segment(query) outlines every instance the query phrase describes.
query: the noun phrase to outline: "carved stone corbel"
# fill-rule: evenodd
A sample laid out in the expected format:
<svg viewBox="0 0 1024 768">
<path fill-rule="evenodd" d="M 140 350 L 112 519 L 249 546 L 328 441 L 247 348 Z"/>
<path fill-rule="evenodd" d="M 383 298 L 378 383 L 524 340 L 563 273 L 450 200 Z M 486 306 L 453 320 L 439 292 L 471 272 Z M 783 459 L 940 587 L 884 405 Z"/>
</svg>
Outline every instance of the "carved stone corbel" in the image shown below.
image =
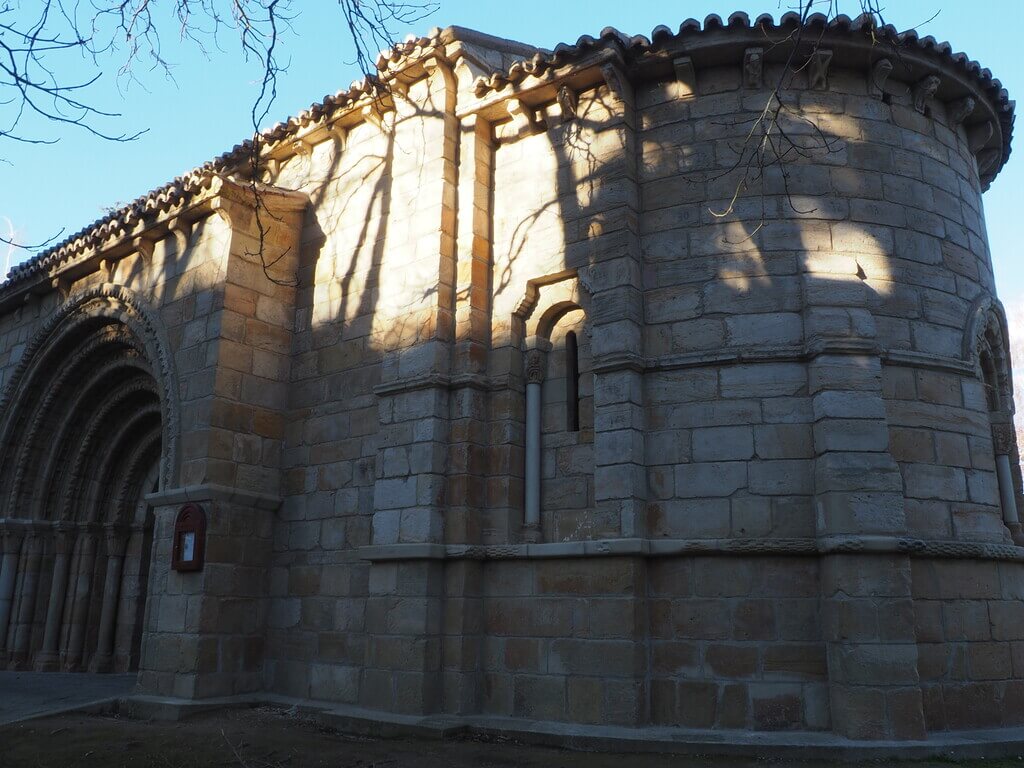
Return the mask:
<svg viewBox="0 0 1024 768">
<path fill-rule="evenodd" d="M 557 100 L 561 110 L 561 117 L 563 122 L 567 122 L 574 119 L 578 116 L 578 97 L 575 91 L 563 84 L 558 90 L 557 95 Z"/>
<path fill-rule="evenodd" d="M 872 68 L 869 81 L 869 90 L 876 96 L 880 98 L 886 94 L 886 84 L 893 69 L 893 65 L 890 59 L 884 58 L 876 62 Z"/>
<path fill-rule="evenodd" d="M 175 217 L 168 222 L 169 232 L 174 236 L 176 243 L 178 256 L 184 254 L 187 249 L 192 230 L 192 222 L 179 217 Z"/>
<path fill-rule="evenodd" d="M 280 162 L 277 158 L 269 157 L 263 161 L 264 168 L 263 179 L 266 183 L 271 183 L 278 174 L 280 169 Z"/>
<path fill-rule="evenodd" d="M 986 145 L 993 135 L 994 131 L 994 127 L 991 120 L 987 120 L 981 123 L 973 125 L 967 132 L 968 146 L 970 152 L 977 153 Z"/>
<path fill-rule="evenodd" d="M 925 77 L 920 80 L 914 85 L 913 92 L 913 101 L 915 110 L 922 114 L 925 113 L 927 106 L 927 100 L 933 97 L 937 89 L 941 83 L 941 78 L 933 74 Z"/>
<path fill-rule="evenodd" d="M 291 143 L 291 147 L 295 154 L 305 158 L 312 155 L 312 146 L 303 139 L 299 138 Z"/>
<path fill-rule="evenodd" d="M 813 90 L 828 90 L 828 78 L 829 70 L 833 56 L 833 51 L 826 49 L 817 49 L 811 56 L 809 62 L 809 88 Z"/>
<path fill-rule="evenodd" d="M 71 283 L 67 278 L 61 277 L 54 277 L 51 281 L 51 286 L 57 293 L 61 302 L 65 301 L 68 297 L 70 293 Z M 31 292 L 26 293 L 25 300 L 27 304 L 29 298 L 32 294 Z"/>
<path fill-rule="evenodd" d="M 976 100 L 969 96 L 949 104 L 947 111 L 950 127 L 954 129 L 963 123 L 973 112 L 976 106 Z"/>
<path fill-rule="evenodd" d="M 145 264 L 151 263 L 154 251 L 154 241 L 146 237 L 139 236 L 132 239 L 132 244 L 133 248 L 140 256 Z"/>
<path fill-rule="evenodd" d="M 510 98 L 505 101 L 505 105 L 508 112 L 512 119 L 517 131 L 537 132 L 543 127 L 537 117 L 536 112 L 532 107 L 515 98 Z"/>
<path fill-rule="evenodd" d="M 105 283 L 113 283 L 114 273 L 116 269 L 116 262 L 115 262 L 109 258 L 100 259 L 99 266 L 99 271 Z"/>
<path fill-rule="evenodd" d="M 609 63 L 603 65 L 601 68 L 602 75 L 612 95 L 620 102 L 628 104 L 632 102 L 632 95 L 631 86 L 625 75 L 619 67 L 613 64 Z"/>
<path fill-rule="evenodd" d="M 345 148 L 348 134 L 348 130 L 335 122 L 327 127 L 328 134 L 340 150 Z"/>
<path fill-rule="evenodd" d="M 378 102 L 365 105 L 361 110 L 361 114 L 365 121 L 370 123 L 383 132 L 387 132 L 389 129 L 382 107 Z"/>
<path fill-rule="evenodd" d="M 673 64 L 676 80 L 689 88 L 689 98 L 694 98 L 697 94 L 697 86 L 695 69 L 691 57 L 686 56 L 673 59 Z"/>
<path fill-rule="evenodd" d="M 999 149 L 992 148 L 983 150 L 977 154 L 978 171 L 979 177 L 983 179 L 991 174 L 995 171 L 1002 154 Z"/>
<path fill-rule="evenodd" d="M 408 96 L 409 84 L 396 77 L 389 84 L 389 89 L 392 95 L 396 94 L 400 96 L 404 99 L 408 100 Z M 423 62 L 425 70 L 433 68 L 427 65 L 431 64 L 436 65 L 436 59 L 429 59 Z"/>
<path fill-rule="evenodd" d="M 744 87 L 755 89 L 761 88 L 763 84 L 763 48 L 748 48 L 744 53 L 743 72 Z"/>
</svg>

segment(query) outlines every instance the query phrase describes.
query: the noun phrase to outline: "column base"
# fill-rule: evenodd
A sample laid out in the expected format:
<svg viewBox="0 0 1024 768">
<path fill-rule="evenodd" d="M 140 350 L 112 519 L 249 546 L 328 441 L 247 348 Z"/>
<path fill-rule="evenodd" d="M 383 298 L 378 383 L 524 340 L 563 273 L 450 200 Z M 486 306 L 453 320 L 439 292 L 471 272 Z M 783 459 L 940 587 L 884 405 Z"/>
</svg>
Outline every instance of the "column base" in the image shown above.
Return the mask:
<svg viewBox="0 0 1024 768">
<path fill-rule="evenodd" d="M 114 658 L 112 654 L 95 654 L 88 665 L 88 673 L 101 674 L 110 673 L 113 669 Z"/>
<path fill-rule="evenodd" d="M 522 538 L 525 543 L 537 543 L 541 542 L 541 532 L 539 524 L 525 524 L 522 528 Z"/>
<path fill-rule="evenodd" d="M 58 653 L 48 653 L 42 652 L 37 655 L 33 667 L 36 672 L 55 672 L 60 670 L 61 665 Z"/>
<path fill-rule="evenodd" d="M 28 671 L 31 667 L 27 654 L 23 652 L 13 652 L 9 655 L 8 660 L 7 669 L 13 671 Z"/>
<path fill-rule="evenodd" d="M 1024 546 L 1024 527 L 1021 523 L 1018 522 L 1014 523 L 1004 523 L 1008 530 L 1014 543 L 1018 546 Z"/>
</svg>

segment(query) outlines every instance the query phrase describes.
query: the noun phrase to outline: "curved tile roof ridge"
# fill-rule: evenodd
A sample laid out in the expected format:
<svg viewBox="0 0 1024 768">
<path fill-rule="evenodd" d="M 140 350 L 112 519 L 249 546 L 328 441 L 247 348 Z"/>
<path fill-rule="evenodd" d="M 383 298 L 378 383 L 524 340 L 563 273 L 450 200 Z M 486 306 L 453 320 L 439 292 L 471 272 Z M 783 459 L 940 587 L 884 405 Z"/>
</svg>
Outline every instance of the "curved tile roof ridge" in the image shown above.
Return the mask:
<svg viewBox="0 0 1024 768">
<path fill-rule="evenodd" d="M 168 209 L 208 188 L 216 174 L 232 171 L 247 158 L 253 147 L 253 139 L 246 139 L 227 151 L 101 217 L 60 241 L 10 269 L 0 289 L 7 289 L 13 284 L 58 265 L 83 250 L 101 243 L 116 233 L 129 231 L 148 214 Z M 378 77 L 368 76 L 351 83 L 349 87 L 328 95 L 301 112 L 260 132 L 260 141 L 266 145 L 277 142 L 368 94 L 376 91 L 381 81 Z M 435 26 L 424 36 L 408 36 L 405 40 L 378 54 L 375 63 L 379 73 L 387 75 L 406 62 L 417 58 L 441 45 L 443 31 Z"/>
<path fill-rule="evenodd" d="M 543 75 L 546 71 L 558 68 L 602 47 L 617 46 L 626 60 L 635 59 L 666 45 L 681 37 L 706 33 L 724 29 L 776 31 L 784 32 L 798 28 L 801 24 L 811 29 L 852 34 L 867 34 L 899 48 L 914 49 L 947 61 L 976 83 L 978 90 L 988 95 L 1002 128 L 1003 143 L 1001 160 L 989 179 L 999 172 L 1010 156 L 1015 104 L 1002 84 L 989 70 L 962 52 L 955 52 L 950 43 L 937 41 L 932 35 L 920 36 L 915 29 L 900 31 L 891 24 L 879 25 L 872 14 L 864 13 L 852 18 L 842 13 L 831 18 L 821 13 L 812 13 L 805 20 L 794 10 L 783 14 L 776 23 L 771 13 L 760 14 L 752 23 L 749 14 L 735 11 L 725 21 L 717 14 L 709 14 L 702 23 L 692 18 L 683 21 L 675 32 L 665 25 L 656 26 L 648 38 L 641 35 L 630 36 L 612 27 L 604 27 L 597 38 L 587 35 L 580 36 L 574 44 L 560 43 L 550 52 L 541 51 L 527 60 L 515 62 L 504 72 L 498 72 L 476 78 L 473 88 L 478 98 L 518 83 L 528 75 Z"/>
<path fill-rule="evenodd" d="M 670 40 L 685 35 L 729 28 L 752 29 L 760 27 L 777 30 L 800 26 L 801 18 L 798 13 L 791 11 L 782 15 L 776 25 L 772 14 L 761 14 L 752 22 L 746 12 L 735 12 L 725 21 L 716 14 L 709 14 L 702 23 L 690 17 L 681 23 L 674 34 L 665 24 L 655 27 L 650 36 L 636 35 L 630 36 L 613 27 L 604 27 L 597 38 L 587 35 L 580 36 L 574 44 L 558 43 L 550 53 L 539 52 L 530 59 L 513 63 L 506 72 L 496 72 L 488 76 L 477 77 L 474 86 L 478 96 L 490 90 L 500 90 L 508 84 L 516 82 L 527 74 L 539 74 L 545 70 L 560 66 L 569 59 L 577 58 L 592 49 L 610 43 L 620 46 L 627 55 L 631 51 L 641 54 Z M 824 14 L 814 13 L 807 17 L 805 27 L 819 27 L 844 32 L 872 32 L 877 36 L 896 44 L 911 46 L 951 58 L 955 63 L 982 81 L 983 88 L 990 86 L 1003 97 L 1006 93 L 1000 81 L 992 76 L 991 72 L 961 52 L 954 53 L 950 43 L 937 41 L 931 36 L 920 37 L 914 28 L 901 32 L 891 24 L 878 26 L 872 14 L 863 13 L 852 19 L 843 13 L 830 19 Z M 997 108 L 1004 106 L 997 102 Z"/>
<path fill-rule="evenodd" d="M 525 78 L 563 65 L 598 47 L 612 45 L 619 47 L 626 57 L 637 57 L 678 37 L 723 29 L 749 29 L 760 27 L 781 31 L 801 25 L 801 15 L 792 11 L 782 14 L 777 24 L 771 14 L 760 14 L 752 23 L 747 12 L 734 12 L 725 21 L 716 14 L 709 14 L 702 22 L 689 17 L 674 32 L 664 24 L 654 28 L 650 36 L 628 35 L 611 26 L 603 28 L 597 37 L 581 35 L 574 44 L 560 43 L 551 51 L 539 50 L 531 56 L 512 63 L 505 72 L 497 71 L 477 79 L 473 87 L 478 95 L 500 90 Z M 252 140 L 246 139 L 226 152 L 100 218 L 56 244 L 11 269 L 0 290 L 61 263 L 85 248 L 100 244 L 112 234 L 129 230 L 148 213 L 169 208 L 207 186 L 216 174 L 231 171 L 244 161 L 253 146 Z M 932 36 L 919 37 L 914 29 L 901 32 L 891 25 L 878 26 L 871 14 L 862 14 L 854 18 L 841 14 L 831 19 L 819 12 L 807 17 L 806 26 L 855 33 L 868 31 L 894 44 L 916 48 L 948 59 L 979 82 L 980 89 L 989 93 L 1004 125 L 1003 165 L 1010 155 L 1009 135 L 1013 122 L 1014 103 L 999 80 L 988 70 L 962 52 L 955 52 L 949 42 L 939 42 Z M 261 132 L 260 139 L 265 144 L 275 143 L 318 121 L 377 89 L 381 80 L 375 76 L 368 76 L 333 94 L 328 95 L 302 112 Z M 425 37 L 410 36 L 379 54 L 375 63 L 379 74 L 388 75 L 407 62 L 432 51 L 445 42 L 443 30 L 435 27 Z"/>
</svg>

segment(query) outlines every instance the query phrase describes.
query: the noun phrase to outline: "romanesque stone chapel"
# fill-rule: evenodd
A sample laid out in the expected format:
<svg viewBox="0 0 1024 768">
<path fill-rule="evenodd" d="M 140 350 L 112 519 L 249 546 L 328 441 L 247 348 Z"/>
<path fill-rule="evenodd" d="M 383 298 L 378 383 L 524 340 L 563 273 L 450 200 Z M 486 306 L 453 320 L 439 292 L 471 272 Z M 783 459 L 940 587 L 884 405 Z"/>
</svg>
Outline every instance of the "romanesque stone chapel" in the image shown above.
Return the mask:
<svg viewBox="0 0 1024 768">
<path fill-rule="evenodd" d="M 941 732 L 1024 724 L 1024 539 L 1005 315 L 996 296 L 980 196 L 1009 157 L 1014 104 L 988 70 L 935 39 L 873 27 L 868 18 L 731 15 L 629 37 L 612 29 L 548 51 L 459 28 L 436 30 L 381 54 L 377 79 L 355 84 L 261 135 L 254 178 L 249 141 L 101 219 L 11 271 L 0 289 L 0 668 L 138 673 L 137 694 L 184 702 L 269 694 L 357 707 L 370 718 L 441 717 L 460 723 L 515 722 L 526 732 L 552 722 L 709 731 L 829 732 L 853 739 L 919 740 Z M 749 135 L 778 102 L 776 162 L 751 169 Z"/>
</svg>

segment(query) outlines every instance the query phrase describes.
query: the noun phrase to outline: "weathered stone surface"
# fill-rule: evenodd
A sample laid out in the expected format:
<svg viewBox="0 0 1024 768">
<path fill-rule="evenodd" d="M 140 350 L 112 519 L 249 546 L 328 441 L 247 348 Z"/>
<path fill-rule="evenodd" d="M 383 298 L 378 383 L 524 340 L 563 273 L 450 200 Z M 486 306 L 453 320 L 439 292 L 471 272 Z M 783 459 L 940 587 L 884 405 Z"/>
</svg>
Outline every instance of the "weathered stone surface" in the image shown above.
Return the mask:
<svg viewBox="0 0 1024 768">
<path fill-rule="evenodd" d="M 558 67 L 530 47 L 453 28 L 395 49 L 396 87 L 384 95 L 354 91 L 275 130 L 263 144 L 261 228 L 255 219 L 246 156 L 230 155 L 94 226 L 0 287 L 0 666 L 138 671 L 144 692 L 198 699 L 261 691 L 414 715 L 472 714 L 625 726 L 828 731 L 853 739 L 919 739 L 933 731 L 1024 722 L 1024 555 L 1011 496 L 1022 503 L 1004 317 L 995 297 L 980 197 L 1008 140 L 1011 112 L 1000 96 L 933 46 L 913 50 L 980 104 L 965 126 L 952 124 L 944 87 L 928 95 L 893 71 L 885 99 L 843 28 L 784 86 L 782 126 L 802 147 L 751 177 L 738 159 L 773 63 L 730 45 L 690 58 L 691 33 L 660 35 L 653 54 L 639 41 L 624 58 L 611 36 L 559 54 Z M 171 568 L 176 513 L 188 502 L 206 511 L 205 563 L 198 572 Z M 982 113 L 1006 116 L 980 154 L 970 147 Z M 743 33 L 731 22 L 708 45 Z"/>
</svg>

